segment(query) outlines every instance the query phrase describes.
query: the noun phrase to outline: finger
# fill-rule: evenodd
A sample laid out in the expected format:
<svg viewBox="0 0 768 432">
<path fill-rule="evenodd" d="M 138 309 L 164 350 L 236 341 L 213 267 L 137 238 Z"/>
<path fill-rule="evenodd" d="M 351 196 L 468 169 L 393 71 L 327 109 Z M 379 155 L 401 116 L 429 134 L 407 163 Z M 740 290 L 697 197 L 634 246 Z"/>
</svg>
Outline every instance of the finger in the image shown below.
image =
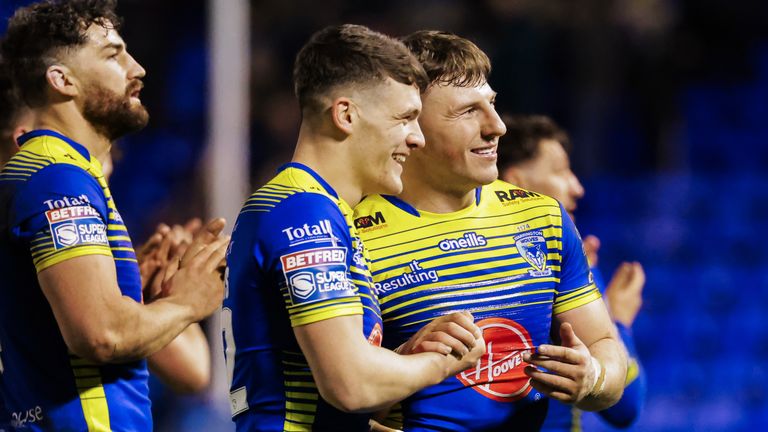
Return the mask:
<svg viewBox="0 0 768 432">
<path fill-rule="evenodd" d="M 221 266 L 221 262 L 225 259 L 227 248 L 230 241 L 230 236 L 224 236 L 208 247 L 211 251 L 210 255 L 206 258 L 205 265 L 205 270 L 209 272 L 218 271 Z M 205 254 L 200 253 L 202 259 Z"/>
<path fill-rule="evenodd" d="M 437 342 L 450 347 L 452 352 L 462 356 L 467 354 L 470 350 L 474 343 L 474 338 L 472 338 L 472 342 L 468 344 L 465 343 L 461 340 L 454 337 L 449 334 L 439 331 L 437 332 L 433 332 L 425 336 L 421 343 L 425 341 L 432 342 Z"/>
<path fill-rule="evenodd" d="M 466 345 L 470 346 L 474 340 L 482 336 L 482 332 L 474 322 L 474 318 L 470 312 L 458 312 L 443 316 L 434 321 L 437 326 L 439 326 L 444 323 L 452 323 L 469 333 L 473 337 L 464 339 Z"/>
<path fill-rule="evenodd" d="M 568 394 L 575 395 L 577 386 L 573 380 L 562 376 L 541 371 L 531 366 L 527 366 L 524 369 L 524 373 L 531 378 L 532 384 L 544 384 L 544 386 L 549 388 L 550 391 L 559 391 Z"/>
<path fill-rule="evenodd" d="M 534 358 L 540 355 L 542 355 L 552 359 L 572 364 L 583 364 L 587 361 L 581 353 L 573 348 L 562 346 L 558 346 L 546 344 L 542 344 L 537 349 L 537 353 L 530 357 Z"/>
<path fill-rule="evenodd" d="M 165 268 L 165 271 L 163 279 L 163 283 L 164 283 L 171 279 L 178 270 L 180 266 L 181 261 L 180 257 L 176 259 L 173 259 L 169 261 Z"/>
<path fill-rule="evenodd" d="M 580 339 L 576 335 L 571 324 L 566 322 L 561 324 L 559 331 L 560 336 L 561 344 L 564 347 L 576 348 L 584 345 Z"/>
<path fill-rule="evenodd" d="M 164 235 L 156 232 L 152 235 L 140 249 L 138 255 L 146 256 L 150 254 L 159 244 L 163 240 Z"/>
<path fill-rule="evenodd" d="M 207 223 L 204 228 L 197 233 L 197 236 L 208 235 L 213 237 L 217 237 L 222 231 L 226 223 L 224 218 L 214 218 Z"/>
<path fill-rule="evenodd" d="M 184 224 L 184 230 L 192 236 L 198 232 L 202 227 L 203 226 L 202 221 L 200 218 L 193 218 L 189 220 Z"/>
<path fill-rule="evenodd" d="M 573 403 L 575 401 L 575 397 L 555 388 L 532 378 L 530 382 L 533 388 L 551 398 L 567 404 Z"/>
<path fill-rule="evenodd" d="M 406 354 L 415 354 L 425 352 L 434 352 L 446 355 L 453 351 L 452 347 L 442 343 L 438 341 L 422 341 L 416 346 L 412 348 L 410 353 L 403 353 Z"/>
<path fill-rule="evenodd" d="M 471 348 L 474 344 L 477 338 L 473 331 L 469 330 L 456 322 L 445 322 L 438 324 L 435 328 L 434 332 L 443 332 L 450 338 L 455 339 L 464 346 Z M 470 327 L 474 327 L 474 323 L 469 323 Z"/>
<path fill-rule="evenodd" d="M 583 371 L 584 365 L 576 365 L 546 358 L 540 358 L 533 356 L 528 363 L 537 367 L 538 368 L 546 369 L 550 373 L 565 377 L 572 380 L 576 380 Z"/>
</svg>

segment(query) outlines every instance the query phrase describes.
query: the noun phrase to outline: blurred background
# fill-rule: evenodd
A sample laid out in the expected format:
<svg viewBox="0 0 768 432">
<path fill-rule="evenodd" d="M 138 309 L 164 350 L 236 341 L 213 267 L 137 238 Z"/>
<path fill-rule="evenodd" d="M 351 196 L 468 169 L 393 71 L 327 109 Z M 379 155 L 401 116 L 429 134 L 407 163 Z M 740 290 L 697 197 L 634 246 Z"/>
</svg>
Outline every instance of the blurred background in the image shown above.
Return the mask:
<svg viewBox="0 0 768 432">
<path fill-rule="evenodd" d="M 573 165 L 587 192 L 575 215 L 582 234 L 594 234 L 602 239 L 600 267 L 607 277 L 621 260 L 640 260 L 648 274 L 643 308 L 634 328 L 640 357 L 648 376 L 648 398 L 643 415 L 633 431 L 756 431 L 768 423 L 768 348 L 768 248 L 761 242 L 768 229 L 768 25 L 768 2 L 711 0 L 415 0 L 361 1 L 120 0 L 118 12 L 126 19 L 122 34 L 135 58 L 148 70 L 142 98 L 152 117 L 148 128 L 119 142 L 111 188 L 136 244 L 141 244 L 159 221 L 179 223 L 193 216 L 235 215 L 245 194 L 270 178 L 278 166 L 290 159 L 300 120 L 290 81 L 293 57 L 312 32 L 332 23 L 356 22 L 394 36 L 426 28 L 448 30 L 472 40 L 488 53 L 494 66 L 490 84 L 498 91 L 497 106 L 500 113 L 547 113 L 570 132 L 574 144 Z M 219 387 L 203 397 L 179 398 L 153 383 L 157 431 L 232 430 L 224 389 Z M 1 32 L 14 8 L 30 1 L 0 0 Z M 215 20 L 235 8 L 240 21 Z M 588 417 L 584 430 L 608 430 Z M 235 62 L 219 55 L 230 50 Z"/>
</svg>

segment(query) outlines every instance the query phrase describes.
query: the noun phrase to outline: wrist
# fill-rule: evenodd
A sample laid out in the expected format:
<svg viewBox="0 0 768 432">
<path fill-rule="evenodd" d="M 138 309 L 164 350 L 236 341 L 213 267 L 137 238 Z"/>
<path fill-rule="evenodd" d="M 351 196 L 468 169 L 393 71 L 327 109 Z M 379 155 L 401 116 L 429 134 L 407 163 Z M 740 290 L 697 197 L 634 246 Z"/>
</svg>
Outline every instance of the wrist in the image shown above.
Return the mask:
<svg viewBox="0 0 768 432">
<path fill-rule="evenodd" d="M 591 358 L 591 363 L 593 370 L 593 376 L 594 376 L 591 388 L 589 395 L 596 396 L 603 392 L 605 385 L 605 368 L 603 364 L 600 360 L 593 356 Z"/>
</svg>

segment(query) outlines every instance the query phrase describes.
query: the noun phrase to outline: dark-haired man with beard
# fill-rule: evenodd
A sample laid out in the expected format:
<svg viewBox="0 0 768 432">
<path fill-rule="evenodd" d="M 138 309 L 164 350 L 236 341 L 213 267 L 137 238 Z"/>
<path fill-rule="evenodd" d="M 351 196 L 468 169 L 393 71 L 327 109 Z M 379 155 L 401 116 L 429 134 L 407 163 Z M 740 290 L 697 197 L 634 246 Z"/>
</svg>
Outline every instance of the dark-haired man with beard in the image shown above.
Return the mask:
<svg viewBox="0 0 768 432">
<path fill-rule="evenodd" d="M 0 393 L 9 413 L 11 429 L 114 431 L 152 429 L 145 358 L 163 348 L 190 325 L 210 314 L 219 305 L 223 291 L 219 269 L 228 239 L 219 236 L 224 221 L 212 221 L 179 261 L 166 270 L 162 296 L 148 305 L 142 304 L 141 280 L 132 243 L 104 178 L 101 164 L 108 160 L 111 143 L 124 134 L 140 130 L 149 118 L 139 98 L 144 70 L 129 54 L 117 30 L 119 21 L 114 12 L 114 1 L 95 0 L 45 1 L 19 10 L 10 21 L 0 51 L 15 85 L 34 116 L 34 130 L 18 138 L 21 147 L 0 173 L 0 271 L 4 279 L 0 289 Z"/>
</svg>

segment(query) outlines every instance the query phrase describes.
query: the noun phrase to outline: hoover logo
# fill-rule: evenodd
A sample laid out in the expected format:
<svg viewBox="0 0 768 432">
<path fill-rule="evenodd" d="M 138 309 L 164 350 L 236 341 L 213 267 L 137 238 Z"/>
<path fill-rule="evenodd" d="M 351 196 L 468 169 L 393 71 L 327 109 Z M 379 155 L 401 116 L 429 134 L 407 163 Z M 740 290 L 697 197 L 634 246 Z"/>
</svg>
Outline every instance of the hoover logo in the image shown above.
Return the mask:
<svg viewBox="0 0 768 432">
<path fill-rule="evenodd" d="M 386 221 L 382 213 L 379 210 L 372 215 L 368 215 L 359 217 L 354 220 L 354 224 L 355 228 L 359 229 L 368 228 L 378 225 L 385 224 Z"/>
<path fill-rule="evenodd" d="M 524 373 L 524 369 L 528 364 L 522 360 L 523 353 L 530 352 L 534 349 L 530 335 L 524 327 L 512 320 L 503 318 L 488 318 L 475 323 L 481 328 L 486 345 L 486 353 L 478 362 L 476 367 L 460 373 L 455 377 L 461 382 L 486 397 L 501 402 L 512 402 L 522 399 L 530 393 L 531 389 L 530 380 Z"/>
<path fill-rule="evenodd" d="M 474 232 L 468 232 L 458 239 L 443 239 L 438 244 L 439 249 L 443 251 L 449 251 L 486 246 L 487 245 L 487 241 L 485 237 Z"/>
<path fill-rule="evenodd" d="M 529 270 L 529 274 L 534 277 L 544 277 L 552 275 L 552 270 L 547 267 L 547 249 L 546 240 L 541 231 L 534 231 L 517 235 L 513 237 L 520 256 L 534 268 L 534 270 Z"/>
</svg>

